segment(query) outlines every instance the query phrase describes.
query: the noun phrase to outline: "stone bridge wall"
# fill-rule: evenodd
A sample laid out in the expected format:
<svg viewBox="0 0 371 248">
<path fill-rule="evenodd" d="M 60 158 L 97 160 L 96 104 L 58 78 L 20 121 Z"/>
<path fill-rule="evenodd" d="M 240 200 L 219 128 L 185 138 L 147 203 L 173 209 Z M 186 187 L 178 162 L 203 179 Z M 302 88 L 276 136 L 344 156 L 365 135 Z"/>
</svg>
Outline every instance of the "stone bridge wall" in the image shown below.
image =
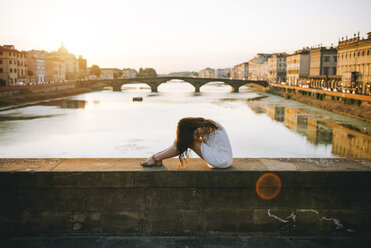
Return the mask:
<svg viewBox="0 0 371 248">
<path fill-rule="evenodd" d="M 86 85 L 100 83 L 98 82 L 103 82 L 108 85 L 112 86 L 114 91 L 121 91 L 122 85 L 131 83 L 135 82 L 139 82 L 144 83 L 150 86 L 152 92 L 158 92 L 158 86 L 168 81 L 176 79 L 178 80 L 182 80 L 189 83 L 195 87 L 195 92 L 200 92 L 200 88 L 204 85 L 210 82 L 223 82 L 231 86 L 234 92 L 239 92 L 239 88 L 243 85 L 251 83 L 257 84 L 267 88 L 268 84 L 266 81 L 241 80 L 230 79 L 214 78 L 204 78 L 182 77 L 158 77 L 156 78 L 139 78 L 117 79 L 98 80 L 86 81 L 85 83 Z M 80 82 L 83 84 L 85 82 Z"/>
<path fill-rule="evenodd" d="M 141 159 L 0 159 L 0 236 L 52 235 L 168 235 L 207 235 L 299 235 L 304 236 L 339 235 L 362 236 L 371 234 L 371 163 L 369 159 L 235 159 L 232 168 L 220 170 L 209 169 L 200 159 L 192 159 L 186 168 L 177 168 L 177 159 L 166 160 L 163 168 L 141 168 L 138 164 Z M 274 173 L 281 179 L 282 187 L 278 195 L 270 200 L 259 198 L 256 188 L 257 181 L 265 173 Z M 259 191 L 267 193 L 274 191 L 276 186 L 268 183 Z"/>
</svg>

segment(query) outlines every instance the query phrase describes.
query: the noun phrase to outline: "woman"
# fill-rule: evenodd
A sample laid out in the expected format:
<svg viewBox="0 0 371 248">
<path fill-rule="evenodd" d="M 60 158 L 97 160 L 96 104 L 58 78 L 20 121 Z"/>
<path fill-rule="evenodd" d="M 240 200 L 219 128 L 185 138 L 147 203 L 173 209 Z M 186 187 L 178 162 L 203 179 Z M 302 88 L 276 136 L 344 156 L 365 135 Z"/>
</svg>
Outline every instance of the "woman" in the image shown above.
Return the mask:
<svg viewBox="0 0 371 248">
<path fill-rule="evenodd" d="M 178 123 L 176 140 L 170 147 L 152 156 L 145 161 L 140 163 L 144 167 L 149 167 L 162 166 L 162 160 L 173 157 L 178 155 L 181 163 L 183 165 L 186 157 L 188 156 L 188 148 L 190 148 L 206 161 L 209 167 L 216 168 L 226 168 L 232 166 L 233 159 L 232 150 L 228 136 L 224 128 L 219 124 L 209 119 L 189 117 L 181 119 Z"/>
</svg>

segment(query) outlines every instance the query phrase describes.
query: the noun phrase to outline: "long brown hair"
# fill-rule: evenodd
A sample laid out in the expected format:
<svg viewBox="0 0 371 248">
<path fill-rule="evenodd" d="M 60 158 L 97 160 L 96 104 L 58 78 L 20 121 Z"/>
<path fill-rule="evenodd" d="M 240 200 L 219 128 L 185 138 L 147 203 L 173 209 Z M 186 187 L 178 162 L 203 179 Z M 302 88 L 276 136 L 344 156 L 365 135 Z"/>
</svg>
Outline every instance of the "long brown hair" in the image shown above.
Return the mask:
<svg viewBox="0 0 371 248">
<path fill-rule="evenodd" d="M 200 117 L 188 117 L 182 119 L 178 122 L 177 131 L 177 135 L 176 144 L 177 150 L 179 153 L 179 158 L 181 165 L 183 165 L 185 158 L 188 157 L 188 150 L 194 142 L 194 133 L 197 128 L 202 128 L 205 134 L 208 134 L 218 129 L 219 128 L 214 121 L 209 119 L 205 119 Z"/>
</svg>

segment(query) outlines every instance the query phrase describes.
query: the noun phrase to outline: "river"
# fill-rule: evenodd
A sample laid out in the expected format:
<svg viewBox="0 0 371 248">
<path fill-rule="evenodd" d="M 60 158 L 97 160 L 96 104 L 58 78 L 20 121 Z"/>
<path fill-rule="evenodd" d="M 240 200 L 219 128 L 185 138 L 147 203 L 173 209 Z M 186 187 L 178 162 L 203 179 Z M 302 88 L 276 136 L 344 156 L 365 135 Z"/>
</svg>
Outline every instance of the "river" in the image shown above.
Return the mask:
<svg viewBox="0 0 371 248">
<path fill-rule="evenodd" d="M 252 91 L 244 86 L 240 88 L 240 93 L 231 93 L 231 87 L 220 83 L 210 83 L 201 87 L 201 93 L 196 94 L 192 85 L 179 81 L 173 80 L 159 87 L 159 93 L 151 93 L 149 86 L 142 84 L 125 85 L 120 92 L 114 92 L 110 89 L 42 102 L 27 106 L 0 111 L 0 158 L 77 158 L 90 157 L 97 158 L 146 157 L 166 147 L 174 141 L 177 121 L 183 117 L 198 116 L 215 120 L 223 125 L 227 131 L 232 145 L 234 157 L 282 157 L 329 158 L 334 157 L 371 158 L 371 127 L 370 123 L 327 111 L 269 94 Z M 142 102 L 132 101 L 133 97 L 144 97 Z M 250 100 L 261 95 L 267 96 L 258 100 Z"/>
</svg>

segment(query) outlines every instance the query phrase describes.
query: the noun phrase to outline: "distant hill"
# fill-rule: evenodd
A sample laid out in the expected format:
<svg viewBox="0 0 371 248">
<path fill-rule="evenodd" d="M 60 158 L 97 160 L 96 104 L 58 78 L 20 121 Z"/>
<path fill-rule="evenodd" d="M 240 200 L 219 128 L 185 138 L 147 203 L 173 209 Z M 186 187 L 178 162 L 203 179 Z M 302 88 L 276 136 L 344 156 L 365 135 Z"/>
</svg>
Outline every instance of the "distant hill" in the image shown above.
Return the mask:
<svg viewBox="0 0 371 248">
<path fill-rule="evenodd" d="M 185 77 L 189 77 L 198 76 L 198 73 L 193 71 L 184 71 L 180 72 L 174 72 L 168 73 L 168 76 L 174 76 Z"/>
</svg>

